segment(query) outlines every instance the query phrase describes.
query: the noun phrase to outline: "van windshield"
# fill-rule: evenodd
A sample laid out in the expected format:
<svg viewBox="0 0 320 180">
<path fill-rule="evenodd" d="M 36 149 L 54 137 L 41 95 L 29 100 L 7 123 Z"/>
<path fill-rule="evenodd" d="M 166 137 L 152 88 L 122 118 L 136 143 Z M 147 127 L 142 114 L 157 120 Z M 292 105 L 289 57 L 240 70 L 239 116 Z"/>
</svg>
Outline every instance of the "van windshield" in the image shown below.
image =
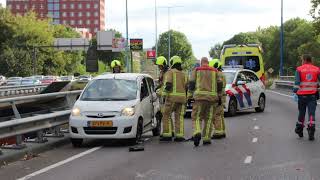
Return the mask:
<svg viewBox="0 0 320 180">
<path fill-rule="evenodd" d="M 136 81 L 132 80 L 107 79 L 99 79 L 91 82 L 88 86 L 84 91 L 83 95 L 81 96 L 80 100 L 85 101 L 127 101 L 136 99 L 137 93 L 137 85 Z"/>
<path fill-rule="evenodd" d="M 260 70 L 260 66 L 259 57 L 257 56 L 228 56 L 230 57 L 226 57 L 225 61 L 225 65 L 230 66 L 243 65 L 245 69 L 249 69 L 255 72 L 261 71 Z"/>
</svg>

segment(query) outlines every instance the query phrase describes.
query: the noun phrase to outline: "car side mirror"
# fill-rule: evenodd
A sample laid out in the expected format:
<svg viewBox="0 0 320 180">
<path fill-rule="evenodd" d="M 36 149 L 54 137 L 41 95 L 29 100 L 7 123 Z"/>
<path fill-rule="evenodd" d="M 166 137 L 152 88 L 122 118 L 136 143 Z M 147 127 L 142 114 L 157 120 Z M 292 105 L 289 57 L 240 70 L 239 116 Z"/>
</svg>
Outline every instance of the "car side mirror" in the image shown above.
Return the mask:
<svg viewBox="0 0 320 180">
<path fill-rule="evenodd" d="M 237 81 L 237 85 L 245 85 L 246 83 L 246 81 Z"/>
</svg>

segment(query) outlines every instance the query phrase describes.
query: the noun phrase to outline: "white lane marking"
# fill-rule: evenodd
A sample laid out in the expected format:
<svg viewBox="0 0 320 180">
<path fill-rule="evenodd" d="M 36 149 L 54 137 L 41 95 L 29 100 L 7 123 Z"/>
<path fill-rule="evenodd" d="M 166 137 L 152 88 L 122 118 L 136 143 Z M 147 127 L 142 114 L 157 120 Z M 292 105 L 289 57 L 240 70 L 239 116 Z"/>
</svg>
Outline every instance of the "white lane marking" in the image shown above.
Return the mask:
<svg viewBox="0 0 320 180">
<path fill-rule="evenodd" d="M 253 138 L 252 143 L 256 143 L 258 140 L 258 138 Z"/>
<path fill-rule="evenodd" d="M 287 97 L 292 98 L 292 96 L 281 93 L 274 91 L 270 90 L 266 90 L 269 92 L 283 96 Z M 320 105 L 320 102 L 317 102 L 318 105 Z"/>
<path fill-rule="evenodd" d="M 253 118 L 253 121 L 256 121 L 257 119 L 258 118 Z"/>
<path fill-rule="evenodd" d="M 261 128 L 258 126 L 254 126 L 254 130 L 259 130 Z"/>
<path fill-rule="evenodd" d="M 24 177 L 23 177 L 16 180 L 26 180 L 38 175 L 46 172 L 63 165 L 74 160 L 82 157 L 89 154 L 102 148 L 102 146 L 98 147 L 96 147 L 88 150 L 79 154 L 73 156 L 69 158 L 52 165 L 49 166 L 40 170 L 30 174 Z"/>
<path fill-rule="evenodd" d="M 250 164 L 252 161 L 252 156 L 247 156 L 244 162 L 244 164 Z"/>
</svg>

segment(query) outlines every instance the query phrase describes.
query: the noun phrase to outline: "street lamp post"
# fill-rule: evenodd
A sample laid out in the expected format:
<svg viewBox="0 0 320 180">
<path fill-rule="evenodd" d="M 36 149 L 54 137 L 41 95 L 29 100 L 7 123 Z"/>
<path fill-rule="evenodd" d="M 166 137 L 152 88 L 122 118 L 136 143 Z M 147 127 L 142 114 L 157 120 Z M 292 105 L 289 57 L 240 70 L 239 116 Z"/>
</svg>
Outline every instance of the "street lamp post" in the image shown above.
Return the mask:
<svg viewBox="0 0 320 180">
<path fill-rule="evenodd" d="M 128 1 L 126 0 L 126 60 L 127 72 L 130 72 L 129 59 L 129 42 L 128 27 Z"/>
<path fill-rule="evenodd" d="M 156 49 L 155 59 L 157 59 L 158 49 L 158 31 L 157 27 L 158 29 L 157 20 L 157 0 L 155 0 L 155 51 Z"/>
<path fill-rule="evenodd" d="M 281 26 L 280 41 L 280 76 L 283 76 L 283 66 L 284 50 L 284 33 L 283 18 L 283 0 L 281 0 Z"/>
</svg>

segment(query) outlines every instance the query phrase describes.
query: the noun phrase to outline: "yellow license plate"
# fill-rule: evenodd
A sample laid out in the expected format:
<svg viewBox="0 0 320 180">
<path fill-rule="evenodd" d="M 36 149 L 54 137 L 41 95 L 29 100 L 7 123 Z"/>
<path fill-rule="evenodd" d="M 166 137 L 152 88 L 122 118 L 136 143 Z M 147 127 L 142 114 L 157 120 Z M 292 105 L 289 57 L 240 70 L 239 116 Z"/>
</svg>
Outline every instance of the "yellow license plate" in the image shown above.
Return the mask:
<svg viewBox="0 0 320 180">
<path fill-rule="evenodd" d="M 113 126 L 113 122 L 111 121 L 91 121 L 90 123 L 90 127 L 112 127 Z"/>
</svg>

